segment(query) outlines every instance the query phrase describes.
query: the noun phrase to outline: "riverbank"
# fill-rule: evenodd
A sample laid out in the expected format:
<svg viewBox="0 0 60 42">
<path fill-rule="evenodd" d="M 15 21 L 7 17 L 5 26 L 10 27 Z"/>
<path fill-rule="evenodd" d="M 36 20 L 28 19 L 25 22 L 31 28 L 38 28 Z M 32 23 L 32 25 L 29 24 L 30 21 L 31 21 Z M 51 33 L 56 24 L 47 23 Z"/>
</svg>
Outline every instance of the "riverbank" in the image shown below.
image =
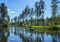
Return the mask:
<svg viewBox="0 0 60 42">
<path fill-rule="evenodd" d="M 60 25 L 56 25 L 52 26 L 31 26 L 35 31 L 44 32 L 50 32 L 54 31 L 55 33 L 55 31 L 60 32 Z M 29 26 L 26 27 L 29 28 Z"/>
<path fill-rule="evenodd" d="M 43 32 L 52 31 L 60 31 L 60 26 L 58 25 L 54 25 L 56 26 L 33 26 L 31 27 L 35 29 L 33 30 L 40 31 L 45 31 Z"/>
</svg>

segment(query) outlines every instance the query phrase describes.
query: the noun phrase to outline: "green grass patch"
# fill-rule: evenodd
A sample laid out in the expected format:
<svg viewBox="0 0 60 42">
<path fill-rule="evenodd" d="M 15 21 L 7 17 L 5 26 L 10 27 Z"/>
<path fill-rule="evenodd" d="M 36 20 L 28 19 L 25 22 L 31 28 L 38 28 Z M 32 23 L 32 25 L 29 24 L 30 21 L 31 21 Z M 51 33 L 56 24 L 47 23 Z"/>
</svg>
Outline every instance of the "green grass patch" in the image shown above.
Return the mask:
<svg viewBox="0 0 60 42">
<path fill-rule="evenodd" d="M 60 30 L 60 26 L 56 25 L 54 26 L 33 26 L 31 27 L 35 29 L 34 30 L 38 31 L 42 31 L 46 32 L 47 31 L 59 31 Z"/>
</svg>

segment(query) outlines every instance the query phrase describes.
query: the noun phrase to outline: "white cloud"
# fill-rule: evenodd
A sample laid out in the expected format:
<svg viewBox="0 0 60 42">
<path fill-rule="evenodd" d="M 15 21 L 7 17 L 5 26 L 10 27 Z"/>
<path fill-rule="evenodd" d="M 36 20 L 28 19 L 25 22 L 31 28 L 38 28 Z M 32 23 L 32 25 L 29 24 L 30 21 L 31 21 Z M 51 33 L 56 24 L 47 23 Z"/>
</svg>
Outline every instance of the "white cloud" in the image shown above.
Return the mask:
<svg viewBox="0 0 60 42">
<path fill-rule="evenodd" d="M 14 11 L 10 11 L 9 14 L 14 14 L 16 12 Z"/>
<path fill-rule="evenodd" d="M 7 9 L 9 14 L 14 14 L 15 12 L 16 11 L 12 11 L 9 9 Z"/>
<path fill-rule="evenodd" d="M 7 9 L 9 13 L 10 10 L 11 9 Z"/>
</svg>

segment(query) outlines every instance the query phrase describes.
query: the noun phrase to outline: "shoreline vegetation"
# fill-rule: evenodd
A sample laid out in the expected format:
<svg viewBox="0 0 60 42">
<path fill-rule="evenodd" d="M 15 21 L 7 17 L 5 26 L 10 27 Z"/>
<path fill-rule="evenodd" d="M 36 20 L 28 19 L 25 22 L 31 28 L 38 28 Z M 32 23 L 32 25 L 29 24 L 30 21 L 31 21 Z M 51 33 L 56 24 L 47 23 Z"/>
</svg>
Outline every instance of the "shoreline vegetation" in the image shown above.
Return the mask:
<svg viewBox="0 0 60 42">
<path fill-rule="evenodd" d="M 60 34 L 60 25 L 54 25 L 52 26 L 31 26 L 31 28 L 32 28 L 36 31 L 41 32 L 59 32 Z M 26 26 L 24 27 L 29 28 L 30 26 Z"/>
<path fill-rule="evenodd" d="M 32 28 L 37 31 L 45 31 L 43 32 L 51 31 L 49 32 L 54 31 L 59 31 L 60 29 L 60 15 L 57 15 L 56 11 L 58 10 L 56 9 L 58 6 L 56 3 L 56 1 L 52 1 L 51 5 L 52 7 L 51 6 L 52 12 L 51 16 L 52 15 L 50 18 L 49 15 L 47 16 L 45 20 L 44 14 L 45 16 L 45 2 L 42 0 L 38 1 L 40 2 L 35 2 L 35 3 L 34 7 L 30 8 L 27 4 L 26 6 L 22 12 L 22 13 L 19 14 L 19 16 L 17 16 L 11 19 L 11 22 L 10 20 L 10 16 L 8 14 L 8 9 L 7 11 L 8 7 L 4 4 L 6 3 L 1 3 L 0 6 L 0 12 L 1 10 L 0 14 L 1 12 L 0 23 L 0 27 L 2 25 L 3 28 L 3 25 L 7 27 L 7 25 L 12 25 L 12 26 L 15 25 L 23 27 L 26 27 L 26 28 L 29 27 L 27 28 L 31 27 L 30 30 Z M 49 26 L 44 26 L 44 25 L 48 25 Z M 6 25 L 4 25 L 5 23 Z M 56 6 L 57 6 L 57 7 L 56 8 Z M 26 25 L 27 25 L 28 26 L 26 26 Z M 34 26 L 33 27 L 33 25 L 34 25 Z M 41 25 L 41 26 L 40 27 L 40 25 Z"/>
</svg>

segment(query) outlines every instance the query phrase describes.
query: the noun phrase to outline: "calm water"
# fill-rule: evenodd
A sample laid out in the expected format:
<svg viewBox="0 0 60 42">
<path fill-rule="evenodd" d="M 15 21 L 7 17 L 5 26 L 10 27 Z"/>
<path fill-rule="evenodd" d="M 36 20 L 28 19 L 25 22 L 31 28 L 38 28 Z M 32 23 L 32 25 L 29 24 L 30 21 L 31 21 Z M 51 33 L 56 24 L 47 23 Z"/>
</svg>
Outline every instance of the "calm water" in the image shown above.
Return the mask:
<svg viewBox="0 0 60 42">
<path fill-rule="evenodd" d="M 60 34 L 58 33 L 57 35 L 57 32 L 53 33 L 49 33 L 41 32 L 43 33 L 32 31 L 31 33 L 30 30 L 26 29 L 25 29 L 22 27 L 11 27 L 7 29 L 3 31 L 4 30 L 0 30 L 0 42 L 60 42 Z"/>
</svg>

